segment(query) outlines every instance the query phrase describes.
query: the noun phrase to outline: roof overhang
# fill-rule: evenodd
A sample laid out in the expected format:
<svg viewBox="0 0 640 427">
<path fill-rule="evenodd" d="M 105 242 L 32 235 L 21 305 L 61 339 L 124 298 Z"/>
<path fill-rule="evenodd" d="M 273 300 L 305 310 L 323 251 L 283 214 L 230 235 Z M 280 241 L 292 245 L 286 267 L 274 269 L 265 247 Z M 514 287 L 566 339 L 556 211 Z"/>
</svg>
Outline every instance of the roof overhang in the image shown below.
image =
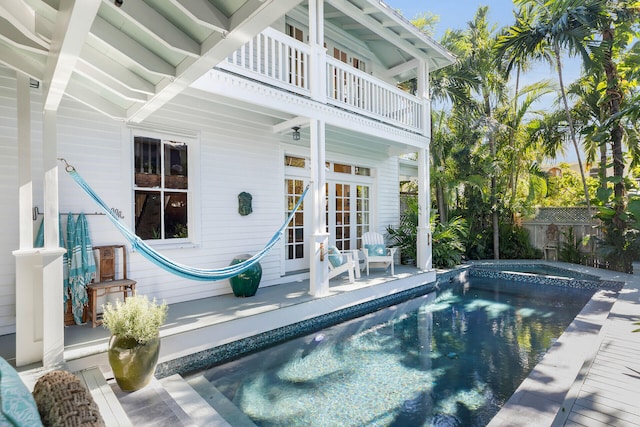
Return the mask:
<svg viewBox="0 0 640 427">
<path fill-rule="evenodd" d="M 141 122 L 263 29 L 282 16 L 303 0 L 133 0 L 124 0 L 121 6 L 110 0 L 0 0 L 0 63 L 43 83 L 45 110 L 56 110 L 63 96 L 68 96 L 112 118 L 130 122 Z"/>
</svg>

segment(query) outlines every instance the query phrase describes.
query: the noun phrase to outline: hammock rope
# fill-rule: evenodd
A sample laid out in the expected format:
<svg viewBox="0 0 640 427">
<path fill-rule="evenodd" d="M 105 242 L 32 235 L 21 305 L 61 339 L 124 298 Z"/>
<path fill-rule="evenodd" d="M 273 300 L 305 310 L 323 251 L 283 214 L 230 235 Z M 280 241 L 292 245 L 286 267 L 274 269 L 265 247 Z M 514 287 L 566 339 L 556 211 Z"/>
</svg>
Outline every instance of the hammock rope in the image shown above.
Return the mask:
<svg viewBox="0 0 640 427">
<path fill-rule="evenodd" d="M 68 164 L 65 159 L 59 158 L 65 165 L 65 170 L 80 188 L 84 190 L 103 211 L 109 219 L 131 244 L 133 249 L 139 252 L 147 259 L 156 265 L 176 275 L 190 280 L 211 281 L 224 280 L 238 275 L 254 265 L 272 249 L 282 236 L 287 226 L 300 206 L 309 189 L 309 185 L 307 185 L 293 209 L 283 224 L 260 252 L 245 260 L 231 266 L 213 269 L 204 269 L 192 267 L 172 261 L 152 248 L 124 225 L 106 204 L 94 191 L 76 170 L 74 166 Z"/>
</svg>

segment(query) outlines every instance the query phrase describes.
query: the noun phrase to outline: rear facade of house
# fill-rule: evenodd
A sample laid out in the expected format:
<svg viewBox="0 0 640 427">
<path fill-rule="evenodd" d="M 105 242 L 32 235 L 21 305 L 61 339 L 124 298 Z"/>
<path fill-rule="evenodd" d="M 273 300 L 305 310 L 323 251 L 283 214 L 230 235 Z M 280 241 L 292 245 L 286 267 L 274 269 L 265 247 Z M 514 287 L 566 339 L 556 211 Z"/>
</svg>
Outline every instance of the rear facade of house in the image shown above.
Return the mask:
<svg viewBox="0 0 640 427">
<path fill-rule="evenodd" d="M 307 185 L 310 190 L 277 245 L 261 261 L 263 287 L 310 277 L 311 293 L 320 297 L 328 290 L 326 248 L 359 249 L 363 232 L 384 232 L 387 226 L 399 223 L 399 180 L 408 173 L 418 180 L 423 219 L 428 217 L 428 169 L 429 125 L 428 73 L 453 62 L 451 55 L 378 0 L 245 1 L 199 0 L 188 6 L 176 1 L 135 2 L 127 0 L 119 7 L 110 1 L 60 2 L 18 0 L 16 11 L 0 11 L 7 22 L 0 45 L 6 59 L 0 67 L 1 179 L 6 206 L 0 213 L 5 229 L 1 238 L 0 269 L 0 335 L 17 333 L 19 344 L 23 324 L 35 349 L 24 354 L 22 363 L 32 363 L 58 345 L 44 339 L 61 331 L 62 290 L 50 290 L 61 281 L 61 254 L 52 229 L 64 233 L 67 214 L 86 213 L 93 245 L 128 244 L 128 276 L 137 281 L 137 292 L 173 303 L 231 293 L 228 281 L 192 281 L 166 272 L 139 255 L 111 223 L 89 196 L 67 175 L 61 157 L 71 164 L 128 228 L 148 244 L 177 263 L 199 268 L 226 267 L 236 255 L 258 253 L 282 224 Z M 430 238 L 426 227 L 420 228 L 418 269 L 430 269 Z M 32 241 L 42 221 L 46 221 L 44 249 L 33 248 Z M 399 89 L 397 84 L 414 78 L 417 89 L 412 93 Z M 418 153 L 413 171 L 401 156 Z"/>
</svg>

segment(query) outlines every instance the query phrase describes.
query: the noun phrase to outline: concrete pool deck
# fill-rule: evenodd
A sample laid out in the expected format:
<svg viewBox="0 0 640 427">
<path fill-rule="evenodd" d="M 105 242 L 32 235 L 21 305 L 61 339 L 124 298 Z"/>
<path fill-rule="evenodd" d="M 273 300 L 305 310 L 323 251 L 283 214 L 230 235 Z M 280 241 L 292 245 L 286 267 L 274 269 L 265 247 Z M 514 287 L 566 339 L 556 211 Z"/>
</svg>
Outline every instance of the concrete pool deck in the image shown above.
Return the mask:
<svg viewBox="0 0 640 427">
<path fill-rule="evenodd" d="M 624 282 L 625 286 L 617 299 L 612 291 L 600 291 L 576 318 L 492 421 L 490 426 L 613 425 L 640 425 L 640 414 L 635 406 L 640 400 L 640 333 L 632 334 L 633 322 L 640 321 L 640 277 L 569 264 L 541 261 L 536 263 L 594 275 L 604 280 Z M 163 329 L 161 364 L 215 345 L 223 344 L 295 321 L 417 286 L 434 273 L 419 274 L 414 268 L 396 265 L 396 278 L 379 271 L 352 284 L 340 277 L 331 281 L 332 296 L 315 299 L 308 295 L 308 281 L 304 280 L 260 289 L 254 298 L 241 298 L 225 295 L 192 302 L 171 305 L 167 323 Z M 198 424 L 186 417 L 183 409 L 168 397 L 158 381 L 138 392 L 128 394 L 118 393 L 117 387 L 111 379 L 111 385 L 134 425 L 142 427 L 148 425 L 225 425 L 229 424 Z M 65 355 L 68 370 L 75 371 L 97 366 L 110 379 L 110 372 L 105 354 L 108 332 L 101 328 L 78 326 L 65 330 Z M 4 351 L 7 336 L 2 336 L 0 342 Z M 517 261 L 503 261 L 511 265 Z M 531 264 L 530 260 L 519 263 Z"/>
</svg>

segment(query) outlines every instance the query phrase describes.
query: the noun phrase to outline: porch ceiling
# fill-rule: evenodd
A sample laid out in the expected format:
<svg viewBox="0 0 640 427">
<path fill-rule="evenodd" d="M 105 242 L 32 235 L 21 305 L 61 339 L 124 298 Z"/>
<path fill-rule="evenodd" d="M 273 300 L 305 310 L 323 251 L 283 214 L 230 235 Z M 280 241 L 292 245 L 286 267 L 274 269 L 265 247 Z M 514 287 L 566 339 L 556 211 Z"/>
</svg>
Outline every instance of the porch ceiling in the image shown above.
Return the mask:
<svg viewBox="0 0 640 427">
<path fill-rule="evenodd" d="M 131 122 L 140 122 L 185 89 L 194 81 L 300 2 L 301 0 L 124 0 L 120 7 L 112 0 L 0 0 L 0 63 L 25 74 L 43 85 L 45 109 L 56 110 L 65 95 L 115 119 Z"/>
<path fill-rule="evenodd" d="M 358 39 L 365 42 L 367 46 L 390 71 L 391 77 L 396 77 L 399 81 L 416 77 L 416 69 L 415 58 L 426 58 L 430 72 L 455 63 L 455 57 L 427 35 L 418 30 L 412 23 L 380 0 L 327 0 L 329 4 L 325 5 L 325 19 L 334 25 L 351 34 Z"/>
</svg>

